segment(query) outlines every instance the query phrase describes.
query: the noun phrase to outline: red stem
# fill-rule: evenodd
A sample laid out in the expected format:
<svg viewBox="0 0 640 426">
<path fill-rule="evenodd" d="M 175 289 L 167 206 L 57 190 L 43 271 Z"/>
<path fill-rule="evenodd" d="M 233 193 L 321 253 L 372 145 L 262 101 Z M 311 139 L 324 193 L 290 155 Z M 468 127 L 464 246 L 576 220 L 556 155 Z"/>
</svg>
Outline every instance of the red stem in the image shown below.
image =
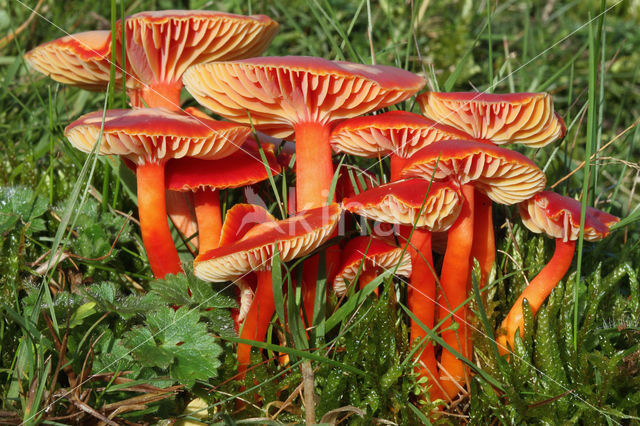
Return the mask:
<svg viewBox="0 0 640 426">
<path fill-rule="evenodd" d="M 505 332 L 498 337 L 498 346 L 500 351 L 504 356 L 508 351 L 508 345 L 513 348 L 515 333 L 519 330 L 522 337 L 524 330 L 524 316 L 522 308 L 522 303 L 525 298 L 528 301 L 533 315 L 535 315 L 553 289 L 564 276 L 570 267 L 573 257 L 575 249 L 575 241 L 564 241 L 561 239 L 556 239 L 556 248 L 553 257 L 537 276 L 531 281 L 516 301 L 508 314 L 503 321 L 500 328 Z"/>
<path fill-rule="evenodd" d="M 438 307 L 439 318 L 443 318 L 467 300 L 467 288 L 470 272 L 470 257 L 473 238 L 474 212 L 474 188 L 468 184 L 461 187 L 464 198 L 464 202 L 459 217 L 449 231 L 449 235 L 441 273 L 441 284 L 443 293 L 445 297 Z M 465 305 L 453 312 L 452 317 L 443 322 L 443 328 L 451 327 L 453 319 L 458 325 L 458 330 L 444 330 L 441 335 L 444 341 L 454 349 L 470 360 L 471 348 L 467 323 L 467 306 Z M 450 375 L 459 385 L 463 385 L 468 374 L 468 370 L 461 360 L 457 359 L 455 355 L 443 348 L 441 359 L 442 368 L 447 371 L 448 375 L 444 373 L 439 377 L 449 399 L 455 397 L 459 392 L 459 387 L 447 376 Z"/>
<path fill-rule="evenodd" d="M 475 191 L 473 244 L 471 254 L 471 258 L 477 259 L 480 265 L 481 277 L 479 287 L 482 288 L 487 285 L 488 277 L 495 260 L 495 241 L 492 217 L 492 202 L 487 195 L 480 191 Z"/>
<path fill-rule="evenodd" d="M 359 283 L 358 283 L 360 291 L 361 290 L 374 279 L 379 275 L 378 268 L 372 267 L 367 269 L 363 268 L 358 279 Z M 378 290 L 377 288 L 373 290 L 376 296 L 378 295 Z"/>
<path fill-rule="evenodd" d="M 402 179 L 400 173 L 405 163 L 405 159 L 399 156 L 400 155 L 390 154 L 390 182 L 396 181 Z"/>
<path fill-rule="evenodd" d="M 176 83 L 156 83 L 143 87 L 132 89 L 128 89 L 127 91 L 132 107 L 148 107 L 152 108 L 157 107 L 163 107 L 174 111 L 180 109 L 180 96 L 182 87 L 182 83 L 179 79 Z"/>
<path fill-rule="evenodd" d="M 194 192 L 194 204 L 196 216 L 198 224 L 199 246 L 199 253 L 205 253 L 210 250 L 218 248 L 222 226 L 219 191 L 212 189 L 202 189 Z"/>
<path fill-rule="evenodd" d="M 142 238 L 153 273 L 156 277 L 161 278 L 168 274 L 177 274 L 182 272 L 181 263 L 168 224 L 165 201 L 164 176 L 164 163 L 148 163 L 136 166 L 138 205 Z"/>
<path fill-rule="evenodd" d="M 415 229 L 407 249 L 411 257 L 412 269 L 408 291 L 408 307 L 426 327 L 433 329 L 435 319 L 436 277 L 433 267 L 431 244 L 431 232 Z M 442 399 L 443 393 L 439 381 L 439 377 L 433 342 L 428 340 L 420 355 L 418 360 L 421 365 L 418 368 L 418 373 L 427 378 L 431 400 Z M 418 339 L 422 339 L 427 334 L 419 324 L 412 320 L 410 331 L 411 341 L 414 342 Z"/>
<path fill-rule="evenodd" d="M 266 333 L 271 319 L 275 311 L 272 282 L 272 276 L 271 269 L 261 271 L 256 271 L 257 277 L 257 286 L 255 295 L 248 313 L 243 324 L 240 336 L 243 339 L 252 340 L 260 342 L 264 342 Z M 239 343 L 237 350 L 237 357 L 239 365 L 239 379 L 243 380 L 250 362 L 251 345 Z"/>
<path fill-rule="evenodd" d="M 333 176 L 333 166 L 331 158 L 331 150 L 329 142 L 330 129 L 321 123 L 311 122 L 303 122 L 295 125 L 296 151 L 296 201 L 297 211 L 318 207 L 326 204 Z"/>
</svg>

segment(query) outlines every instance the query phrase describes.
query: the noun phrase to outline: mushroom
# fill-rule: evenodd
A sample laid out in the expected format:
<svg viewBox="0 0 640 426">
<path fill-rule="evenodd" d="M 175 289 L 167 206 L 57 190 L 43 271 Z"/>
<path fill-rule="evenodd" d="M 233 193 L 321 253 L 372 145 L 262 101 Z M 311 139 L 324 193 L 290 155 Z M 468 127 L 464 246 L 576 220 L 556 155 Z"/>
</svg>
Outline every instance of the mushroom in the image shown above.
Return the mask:
<svg viewBox="0 0 640 426">
<path fill-rule="evenodd" d="M 167 10 L 165 11 L 141 12 L 125 18 L 124 42 L 120 39 L 122 32 L 122 22 L 118 21 L 116 28 L 119 52 L 124 44 L 127 61 L 127 69 L 133 81 L 132 88 L 127 90 L 133 106 L 165 107 L 179 110 L 182 74 L 190 66 L 197 63 L 221 60 L 230 60 L 258 56 L 266 49 L 278 31 L 279 25 L 270 18 L 264 15 L 245 16 L 213 11 L 199 10 Z"/>
<path fill-rule="evenodd" d="M 579 238 L 581 214 L 581 203 L 571 198 L 549 191 L 542 191 L 531 198 L 519 204 L 519 209 L 523 224 L 532 231 L 536 233 L 543 233 L 555 239 L 556 245 L 554 254 L 550 261 L 528 285 L 516 301 L 502 323 L 498 341 L 501 354 L 506 354 L 510 348 L 514 346 L 515 334 L 519 331 L 522 337 L 524 320 L 522 306 L 524 299 L 528 301 L 534 316 L 553 289 L 566 273 L 570 266 L 574 255 L 575 241 Z M 609 228 L 620 220 L 619 218 L 591 207 L 587 207 L 584 226 L 584 240 L 592 242 L 600 240 L 609 235 Z"/>
<path fill-rule="evenodd" d="M 369 236 L 358 236 L 349 241 L 342 250 L 342 262 L 333 284 L 335 292 L 339 295 L 346 293 L 348 286 L 358 280 L 360 290 L 364 287 L 382 272 L 389 269 L 397 268 L 396 275 L 407 277 L 411 275 L 412 266 L 409 253 L 404 251 L 399 247 L 386 243 L 380 239 Z"/>
<path fill-rule="evenodd" d="M 110 80 L 111 31 L 89 31 L 66 36 L 38 46 L 25 54 L 24 58 L 31 67 L 61 83 L 94 91 L 103 91 Z M 120 84 L 122 78 L 120 69 L 116 66 L 116 84 Z"/>
<path fill-rule="evenodd" d="M 548 93 L 526 93 L 492 94 L 472 92 L 426 92 L 417 97 L 417 101 L 426 116 L 438 122 L 460 129 L 474 139 L 489 141 L 495 144 L 521 143 L 534 148 L 542 147 L 564 136 L 566 128 L 562 119 L 555 113 L 551 97 Z"/>
<path fill-rule="evenodd" d="M 459 189 L 453 183 L 432 182 L 422 179 L 407 179 L 380 186 L 343 200 L 343 205 L 346 210 L 377 221 L 417 227 L 410 236 L 406 251 L 411 255 L 412 271 L 408 288 L 408 307 L 424 325 L 433 329 L 435 318 L 436 284 L 436 276 L 433 264 L 431 246 L 431 232 L 442 232 L 450 228 L 456 221 L 463 204 L 462 196 Z M 431 385 L 430 392 L 432 399 L 439 399 L 443 394 L 439 381 L 439 377 L 433 344 L 428 342 L 419 359 L 424 366 L 419 369 L 420 374 L 427 377 Z M 423 338 L 427 333 L 418 323 L 411 321 L 411 337 L 413 341 Z"/>
<path fill-rule="evenodd" d="M 73 146 L 84 152 L 91 152 L 99 142 L 99 154 L 120 155 L 135 163 L 138 188 L 138 205 L 142 237 L 152 270 L 156 277 L 161 278 L 170 273 L 176 274 L 183 270 L 168 226 L 165 202 L 165 164 L 169 159 L 190 156 L 206 159 L 220 159 L 234 153 L 251 132 L 249 128 L 241 125 L 194 117 L 185 113 L 158 108 L 145 108 L 132 110 L 108 110 L 103 121 L 103 112 L 99 111 L 87 114 L 70 124 L 65 130 L 65 134 Z"/>
<path fill-rule="evenodd" d="M 250 185 L 264 180 L 269 177 L 268 167 L 272 176 L 281 173 L 281 167 L 278 163 L 275 154 L 269 150 L 264 151 L 268 164 L 261 163 L 259 151 L 246 142 L 239 150 L 220 160 L 207 160 L 191 157 L 169 160 L 166 166 L 165 179 L 167 190 L 192 192 L 199 233 L 199 250 L 203 253 L 218 247 L 222 224 L 219 190 Z"/>
<path fill-rule="evenodd" d="M 447 124 L 469 135 L 466 139 L 484 140 L 498 145 L 514 143 L 519 143 L 535 148 L 544 146 L 563 137 L 566 132 L 566 127 L 563 120 L 554 110 L 551 96 L 546 93 L 527 93 L 493 94 L 470 92 L 443 93 L 439 92 L 426 92 L 417 97 L 417 101 L 423 113 L 428 117 L 440 123 Z M 480 287 L 485 286 L 495 259 L 495 243 L 494 238 L 491 201 L 481 192 L 477 192 L 475 196 L 474 243 L 471 256 L 479 261 L 481 272 Z"/>
<path fill-rule="evenodd" d="M 387 66 L 370 66 L 311 57 L 288 56 L 255 58 L 235 61 L 200 64 L 190 67 L 184 74 L 183 81 L 187 89 L 199 103 L 218 114 L 233 121 L 252 124 L 256 129 L 272 136 L 286 137 L 295 132 L 296 148 L 296 211 L 325 205 L 328 201 L 333 173 L 329 141 L 330 127 L 334 121 L 349 118 L 403 101 L 417 92 L 425 83 L 423 78 L 407 71 Z M 303 298 L 308 319 L 312 311 L 319 260 L 317 256 L 306 263 L 304 271 Z M 337 267 L 338 251 L 334 249 L 326 251 L 327 278 L 331 280 L 332 268 Z"/>
<path fill-rule="evenodd" d="M 330 140 L 333 150 L 338 153 L 342 152 L 362 157 L 372 158 L 389 156 L 391 164 L 391 181 L 400 180 L 399 175 L 404 159 L 408 158 L 417 151 L 438 140 L 461 139 L 469 138 L 467 134 L 455 128 L 437 123 L 420 115 L 404 111 L 391 111 L 372 116 L 364 116 L 352 118 L 344 121 L 333 129 Z"/>
<path fill-rule="evenodd" d="M 329 239 L 336 229 L 341 213 L 341 208 L 336 204 L 299 212 L 287 219 L 279 221 L 270 221 L 254 226 L 238 240 L 231 244 L 222 245 L 215 249 L 198 255 L 194 262 L 194 274 L 202 279 L 216 282 L 234 280 L 252 271 L 256 273 L 258 278 L 256 293 L 239 336 L 244 339 L 263 341 L 270 320 L 275 310 L 273 295 L 271 267 L 275 248 L 277 249 L 282 261 L 286 262 L 307 255 Z M 238 350 L 239 371 L 243 378 L 250 361 L 250 345 L 239 343 Z"/>
<path fill-rule="evenodd" d="M 116 23 L 117 62 L 115 83 L 120 86 L 122 78 L 122 50 L 125 45 L 126 59 L 126 85 L 131 104 L 135 107 L 164 107 L 170 109 L 180 109 L 181 78 L 187 67 L 196 63 L 218 60 L 232 60 L 260 55 L 268 46 L 278 31 L 279 25 L 266 15 L 245 16 L 205 10 L 165 10 L 167 11 L 142 12 L 125 18 L 125 41 L 122 40 L 122 21 Z M 66 36 L 36 47 L 25 55 L 27 62 L 34 68 L 61 83 L 97 91 L 104 90 L 110 80 L 111 58 L 111 31 L 90 31 Z"/>
<path fill-rule="evenodd" d="M 245 123 L 252 123 L 255 128 L 273 136 L 288 137 L 295 131 L 296 149 L 296 188 L 297 210 L 317 207 L 326 204 L 333 174 L 329 136 L 331 122 L 352 117 L 403 101 L 418 91 L 425 83 L 423 78 L 403 70 L 386 66 L 370 66 L 310 57 L 291 57 L 266 57 L 226 62 L 209 63 L 192 66 L 185 72 L 183 80 L 186 88 L 200 104 L 230 120 Z"/>
<path fill-rule="evenodd" d="M 467 320 L 467 308 L 464 304 L 467 298 L 471 264 L 470 254 L 474 238 L 474 189 L 483 192 L 493 201 L 505 204 L 513 204 L 524 200 L 543 189 L 546 181 L 545 175 L 532 161 L 522 154 L 488 143 L 473 141 L 453 140 L 436 142 L 419 151 L 410 158 L 401 172 L 402 177 L 421 177 L 428 180 L 451 180 L 460 187 L 464 200 L 461 212 L 449 231 L 449 235 L 441 273 L 441 284 L 446 303 L 439 305 L 439 317 L 444 318 L 451 315 L 444 323 L 444 327 L 449 328 L 455 321 L 459 327 L 457 331 L 447 329 L 441 333 L 443 340 L 469 360 L 472 352 Z M 449 397 L 455 396 L 459 389 L 460 384 L 465 382 L 469 372 L 463 363 L 447 350 L 443 349 L 441 360 L 442 368 L 446 370 L 451 377 L 440 377 Z"/>
</svg>

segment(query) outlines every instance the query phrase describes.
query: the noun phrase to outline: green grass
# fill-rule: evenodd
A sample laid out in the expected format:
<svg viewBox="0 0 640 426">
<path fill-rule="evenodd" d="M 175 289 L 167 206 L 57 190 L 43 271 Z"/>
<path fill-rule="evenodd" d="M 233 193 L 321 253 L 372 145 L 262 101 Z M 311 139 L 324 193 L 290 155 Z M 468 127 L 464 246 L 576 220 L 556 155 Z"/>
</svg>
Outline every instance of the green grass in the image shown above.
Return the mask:
<svg viewBox="0 0 640 426">
<path fill-rule="evenodd" d="M 316 420 L 371 424 L 375 418 L 406 425 L 425 422 L 435 402 L 427 402 L 413 368 L 405 285 L 385 274 L 342 301 L 333 294 L 305 320 L 299 317 L 300 291 L 291 280 L 300 274 L 303 261 L 285 265 L 281 275 L 274 274 L 277 310 L 263 354 L 254 351 L 255 364 L 242 384 L 236 378 L 234 344 L 240 341 L 233 332 L 230 309 L 236 302 L 232 285 L 205 283 L 191 276 L 152 280 L 136 222 L 135 179 L 118 160 L 80 154 L 66 142 L 62 129 L 81 114 L 124 103 L 123 93 L 115 89 L 108 95 L 64 87 L 26 69 L 22 56 L 26 50 L 70 32 L 111 28 L 114 18 L 148 9 L 215 7 L 229 12 L 268 14 L 282 26 L 266 55 L 313 55 L 335 59 L 400 66 L 427 76 L 430 87 L 454 91 L 549 91 L 569 128 L 565 140 L 539 150 L 516 147 L 545 169 L 551 186 L 597 152 L 595 158 L 564 181 L 555 190 L 624 218 L 608 238 L 598 244 L 580 242 L 571 270 L 534 319 L 530 319 L 509 363 L 499 357 L 491 336 L 522 289 L 552 255 L 553 243 L 522 228 L 514 208 L 496 207 L 497 265 L 492 283 L 468 296 L 474 310 L 475 373 L 469 394 L 431 422 L 633 424 L 640 422 L 640 250 L 638 177 L 640 173 L 640 87 L 638 83 L 640 11 L 635 1 L 544 2 L 540 1 L 475 2 L 303 0 L 281 1 L 139 0 L 122 2 L 44 1 L 35 17 L 0 52 L 0 286 L 0 423 L 77 423 L 115 414 L 115 421 L 148 422 L 183 417 L 184 407 L 197 396 L 207 401 L 209 421 L 228 422 L 270 417 L 274 423 L 302 422 L 306 413 L 297 389 L 302 383 L 301 365 L 309 362 L 315 374 Z M 293 175 L 292 171 L 272 177 L 257 189 L 272 213 L 283 216 Z M 11 33 L 27 20 L 36 1 L 0 0 L 0 36 Z M 346 156 L 336 160 L 379 174 L 388 168 L 388 160 L 372 161 Z M 242 200 L 242 191 L 226 191 L 222 201 L 227 207 Z M 272 358 L 286 352 L 292 361 L 283 367 Z M 397 108 L 418 111 L 411 99 Z M 181 245 L 181 256 L 188 263 L 193 256 Z M 320 276 L 318 294 L 331 285 Z M 380 298 L 370 297 L 380 285 Z M 167 305 L 184 306 L 174 313 Z"/>
</svg>

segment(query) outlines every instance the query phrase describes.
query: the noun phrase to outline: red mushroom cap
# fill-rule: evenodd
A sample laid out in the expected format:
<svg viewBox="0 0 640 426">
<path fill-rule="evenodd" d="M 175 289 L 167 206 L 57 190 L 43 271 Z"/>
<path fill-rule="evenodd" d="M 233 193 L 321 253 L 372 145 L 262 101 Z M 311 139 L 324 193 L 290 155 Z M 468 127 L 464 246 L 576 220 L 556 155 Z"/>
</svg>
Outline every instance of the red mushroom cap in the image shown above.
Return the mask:
<svg viewBox="0 0 640 426">
<path fill-rule="evenodd" d="M 394 67 L 365 65 L 329 60 L 313 57 L 286 56 L 254 58 L 229 62 L 220 62 L 195 65 L 185 72 L 183 80 L 186 88 L 202 105 L 230 120 L 248 123 L 249 117 L 256 128 L 272 136 L 285 137 L 290 135 L 294 124 L 302 122 L 316 122 L 325 124 L 337 120 L 353 117 L 403 101 L 418 91 L 425 83 L 424 79 L 414 74 Z"/>
<path fill-rule="evenodd" d="M 276 222 L 276 219 L 267 210 L 260 206 L 251 204 L 237 204 L 228 210 L 225 216 L 225 221 L 221 229 L 220 246 L 230 245 L 240 240 L 252 229 L 257 225 L 270 222 Z"/>
<path fill-rule="evenodd" d="M 238 151 L 220 160 L 204 160 L 199 158 L 187 157 L 171 160 L 166 164 L 165 175 L 166 188 L 175 191 L 193 191 L 206 188 L 219 189 L 235 188 L 250 185 L 268 179 L 269 175 L 258 150 L 245 143 Z M 278 175 L 282 169 L 273 152 L 269 150 L 264 151 L 268 166 L 272 175 Z"/>
<path fill-rule="evenodd" d="M 408 158 L 420 149 L 438 140 L 459 139 L 467 139 L 469 135 L 453 127 L 441 124 L 420 115 L 404 111 L 392 111 L 372 116 L 364 116 L 352 118 L 344 121 L 334 128 L 331 135 L 331 144 L 334 151 L 365 157 L 375 157 L 393 154 L 403 158 Z"/>
<path fill-rule="evenodd" d="M 532 147 L 542 147 L 564 136 L 566 128 L 555 112 L 550 94 L 544 93 L 527 93 L 493 94 L 470 92 L 443 93 L 437 92 L 428 92 L 419 96 L 417 100 L 424 114 L 437 121 L 458 128 L 476 139 L 488 140 L 496 144 L 502 144 L 518 142 Z"/>
<path fill-rule="evenodd" d="M 111 31 L 89 31 L 66 36 L 38 46 L 25 54 L 25 60 L 32 67 L 38 71 L 49 76 L 54 80 L 61 83 L 96 91 L 104 90 L 110 80 Z M 120 84 L 122 77 L 117 67 L 115 83 Z"/>
<path fill-rule="evenodd" d="M 377 221 L 411 226 L 415 223 L 417 227 L 424 227 L 431 231 L 445 231 L 456 221 L 462 205 L 461 200 L 462 196 L 458 188 L 450 182 L 432 182 L 422 179 L 408 179 L 379 186 L 343 200 L 344 209 L 357 214 Z"/>
<path fill-rule="evenodd" d="M 514 204 L 529 198 L 543 189 L 546 183 L 546 178 L 543 172 L 527 157 L 517 152 L 491 144 L 475 141 L 454 140 L 436 142 L 419 151 L 408 160 L 401 172 L 402 177 L 421 177 L 425 179 L 445 180 L 452 179 L 460 185 L 471 183 L 494 201 L 503 204 Z"/>
<path fill-rule="evenodd" d="M 267 269 L 271 268 L 271 259 L 274 253 L 274 245 L 277 246 L 282 261 L 286 262 L 305 255 L 311 252 L 330 238 L 338 223 L 341 213 L 340 207 L 336 204 L 302 211 L 287 219 L 275 222 L 268 222 L 260 224 L 254 227 L 241 239 L 234 244 L 223 246 L 199 255 L 194 262 L 194 269 L 195 275 L 202 279 L 210 281 L 227 281 L 243 275 L 248 272 Z"/>
<path fill-rule="evenodd" d="M 398 265 L 396 275 L 407 277 L 411 275 L 412 270 L 411 259 L 409 252 L 398 247 L 389 244 L 379 239 L 368 236 L 360 236 L 349 241 L 342 250 L 342 263 L 334 281 L 334 290 L 339 296 L 346 291 L 348 283 L 352 283 L 356 276 L 358 271 L 363 272 L 372 268 L 379 268 L 384 270 L 394 268 Z"/>
<path fill-rule="evenodd" d="M 523 224 L 533 232 L 540 233 L 545 233 L 550 236 L 565 241 L 578 239 L 580 229 L 581 203 L 571 198 L 563 196 L 551 191 L 544 191 L 519 204 L 519 209 Z M 587 207 L 584 229 L 584 239 L 592 242 L 605 238 L 609 233 L 609 227 L 618 222 L 619 218 L 591 207 Z"/>
<path fill-rule="evenodd" d="M 259 55 L 266 49 L 277 32 L 279 25 L 270 18 L 264 15 L 245 16 L 205 10 L 167 10 L 163 11 L 143 12 L 127 17 L 125 21 L 125 42 L 128 65 L 127 70 L 143 83 L 151 83 L 162 82 L 170 84 L 180 80 L 185 70 L 192 64 L 224 59 L 229 60 Z M 116 32 L 121 35 L 121 21 L 118 21 Z"/>
<path fill-rule="evenodd" d="M 130 110 L 110 110 L 106 112 L 100 147 L 100 154 L 122 155 L 138 164 L 151 161 L 160 161 L 188 156 L 209 159 L 219 159 L 230 155 L 239 148 L 251 132 L 250 128 L 236 124 L 197 117 L 177 111 L 171 111 L 161 108 L 145 108 Z M 84 152 L 90 152 L 100 135 L 102 125 L 103 111 L 97 111 L 80 117 L 65 129 L 65 134 L 73 146 Z"/>
</svg>

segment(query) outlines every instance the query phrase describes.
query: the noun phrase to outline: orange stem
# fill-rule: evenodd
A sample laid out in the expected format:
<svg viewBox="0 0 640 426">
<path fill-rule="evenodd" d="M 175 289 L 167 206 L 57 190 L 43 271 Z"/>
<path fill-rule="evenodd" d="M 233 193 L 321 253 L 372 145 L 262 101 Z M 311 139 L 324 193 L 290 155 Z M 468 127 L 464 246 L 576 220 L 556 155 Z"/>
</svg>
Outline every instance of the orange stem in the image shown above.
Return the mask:
<svg viewBox="0 0 640 426">
<path fill-rule="evenodd" d="M 205 253 L 218 247 L 219 243 L 222 226 L 219 191 L 212 189 L 201 189 L 194 192 L 194 204 L 196 216 L 198 224 L 199 246 L 199 253 Z"/>
<path fill-rule="evenodd" d="M 482 288 L 487 285 L 488 277 L 495 260 L 495 241 L 492 217 L 492 202 L 487 195 L 477 190 L 475 194 L 474 213 L 474 225 L 473 242 L 471 254 L 471 258 L 477 259 L 480 265 L 481 277 L 478 287 Z"/>
<path fill-rule="evenodd" d="M 415 229 L 407 249 L 411 257 L 412 269 L 408 291 L 408 307 L 426 327 L 433 329 L 435 318 L 436 278 L 433 266 L 431 243 L 431 232 Z M 420 365 L 417 372 L 428 379 L 428 384 L 431 400 L 439 399 L 443 397 L 438 371 L 433 342 L 427 341 L 418 359 Z M 422 339 L 427 333 L 418 323 L 412 320 L 410 328 L 411 341 L 414 342 L 418 339 Z"/>
<path fill-rule="evenodd" d="M 143 241 L 152 271 L 157 278 L 162 278 L 168 274 L 177 274 L 182 272 L 181 264 L 169 227 L 166 210 L 164 182 L 164 163 L 148 163 L 136 166 L 138 204 L 141 232 Z"/>
<path fill-rule="evenodd" d="M 127 92 L 132 107 L 148 107 L 152 108 L 157 107 L 163 107 L 174 111 L 180 109 L 180 96 L 182 87 L 182 83 L 179 79 L 176 83 L 156 83 L 133 89 L 128 89 Z"/>
<path fill-rule="evenodd" d="M 373 267 L 367 269 L 363 268 L 358 278 L 359 282 L 359 289 L 361 290 L 374 279 L 379 275 L 378 268 Z M 373 290 L 376 296 L 378 295 L 378 290 L 377 288 Z"/>
<path fill-rule="evenodd" d="M 198 232 L 197 223 L 193 209 L 192 193 L 174 191 L 165 189 L 166 205 L 167 212 L 174 226 L 185 238 L 189 238 L 188 243 L 191 249 L 197 249 L 199 244 L 197 235 L 193 235 Z"/>
<path fill-rule="evenodd" d="M 261 271 L 256 271 L 257 277 L 257 286 L 255 295 L 242 327 L 240 337 L 244 339 L 264 342 L 266 333 L 271 319 L 275 311 L 272 282 L 272 274 L 271 269 Z M 251 345 L 240 343 L 237 349 L 237 357 L 239 365 L 239 379 L 243 380 L 250 362 Z"/>
<path fill-rule="evenodd" d="M 537 276 L 531 281 L 516 301 L 508 314 L 503 321 L 500 328 L 505 332 L 498 337 L 498 347 L 502 355 L 508 353 L 508 345 L 513 348 L 516 333 L 519 329 L 521 337 L 524 332 L 524 314 L 522 309 L 522 305 L 524 298 L 528 301 L 533 315 L 535 315 L 553 289 L 564 276 L 570 267 L 573 257 L 575 249 L 575 241 L 564 241 L 561 239 L 556 239 L 556 248 L 553 257 Z"/>
<path fill-rule="evenodd" d="M 443 322 L 443 328 L 449 328 L 455 320 L 458 326 L 458 331 L 449 329 L 442 332 L 442 339 L 455 350 L 470 360 L 471 348 L 467 323 L 467 309 L 466 305 L 459 308 L 454 312 L 452 311 L 464 303 L 467 298 L 467 285 L 470 275 L 470 258 L 473 236 L 474 216 L 473 212 L 474 200 L 474 188 L 468 184 L 461 187 L 464 198 L 463 206 L 458 218 L 449 231 L 449 235 L 441 273 L 441 284 L 443 293 L 445 297 L 438 309 L 439 317 L 443 318 L 453 312 L 452 316 Z M 448 374 L 442 373 L 440 379 L 448 397 L 453 399 L 459 391 L 459 387 L 447 376 L 450 375 L 459 385 L 463 385 L 468 374 L 468 369 L 455 355 L 443 348 L 441 359 L 442 368 L 446 370 Z"/>
<path fill-rule="evenodd" d="M 396 181 L 402 179 L 400 173 L 402 169 L 406 162 L 406 160 L 398 155 L 392 154 L 390 156 L 390 182 Z"/>
<path fill-rule="evenodd" d="M 333 176 L 333 166 L 331 158 L 331 150 L 329 142 L 330 128 L 320 123 L 312 122 L 303 122 L 295 125 L 296 151 L 296 201 L 297 211 L 318 207 L 326 204 Z"/>
</svg>

